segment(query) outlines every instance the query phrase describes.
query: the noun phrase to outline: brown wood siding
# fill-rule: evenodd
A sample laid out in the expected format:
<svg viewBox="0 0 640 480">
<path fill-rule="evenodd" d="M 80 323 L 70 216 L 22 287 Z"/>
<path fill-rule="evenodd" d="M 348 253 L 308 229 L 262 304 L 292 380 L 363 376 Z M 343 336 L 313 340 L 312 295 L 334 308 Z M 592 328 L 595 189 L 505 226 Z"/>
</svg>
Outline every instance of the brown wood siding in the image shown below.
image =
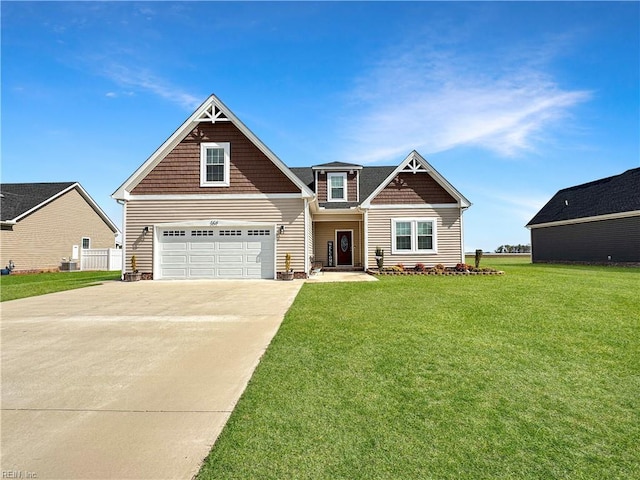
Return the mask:
<svg viewBox="0 0 640 480">
<path fill-rule="evenodd" d="M 385 265 L 389 266 L 401 263 L 407 267 L 414 267 L 417 262 L 430 267 L 440 263 L 446 266 L 453 266 L 461 262 L 462 257 L 461 244 L 461 212 L 459 208 L 427 208 L 423 209 L 373 209 L 368 212 L 368 228 L 369 232 L 368 245 L 368 267 L 376 267 L 375 254 L 376 247 L 382 247 L 385 252 Z M 437 218 L 437 254 L 392 254 L 392 233 L 391 220 L 396 218 Z"/>
<path fill-rule="evenodd" d="M 373 199 L 372 204 L 442 204 L 457 203 L 455 199 L 427 173 L 422 172 L 417 174 L 407 173 L 400 173 Z"/>
<path fill-rule="evenodd" d="M 355 202 L 359 201 L 358 196 L 358 176 L 356 172 L 351 174 L 347 171 L 343 172 L 331 171 L 329 173 L 347 173 L 347 202 Z M 316 187 L 316 193 L 319 202 L 328 202 L 328 194 L 327 172 L 323 174 L 318 171 L 318 181 Z"/>
<path fill-rule="evenodd" d="M 532 250 L 532 262 L 570 261 L 581 262 L 640 262 L 640 216 L 626 218 L 596 221 L 569 225 L 535 228 L 531 230 Z"/>
<path fill-rule="evenodd" d="M 353 256 L 354 266 L 361 266 L 363 262 L 363 256 L 362 252 L 364 244 L 363 222 L 343 221 L 338 222 L 314 222 L 314 260 L 317 262 L 322 262 L 323 266 L 328 266 L 328 241 L 334 241 L 334 264 L 336 261 L 335 246 L 335 234 L 336 230 L 353 230 L 353 235 L 352 239 L 353 245 Z"/>
<path fill-rule="evenodd" d="M 129 271 L 131 256 L 135 254 L 139 271 L 148 273 L 153 271 L 153 234 L 142 235 L 143 228 L 154 224 L 198 220 L 214 219 L 272 223 L 285 226 L 285 233 L 278 238 L 276 243 L 277 253 L 277 271 L 284 270 L 284 256 L 288 251 L 292 256 L 292 267 L 297 271 L 304 271 L 304 199 L 246 199 L 241 201 L 212 199 L 211 200 L 133 200 L 128 202 L 126 208 L 126 259 L 125 268 Z"/>
<path fill-rule="evenodd" d="M 188 134 L 132 191 L 133 195 L 152 194 L 241 194 L 264 193 L 295 193 L 301 190 L 253 144 L 236 126 L 229 122 L 214 123 L 201 123 Z M 230 187 L 200 187 L 200 144 L 204 142 L 229 142 L 231 163 L 230 168 Z"/>
<path fill-rule="evenodd" d="M 83 237 L 90 238 L 92 248 L 115 248 L 115 234 L 78 191 L 73 189 L 19 221 L 10 231 L 4 229 L 0 232 L 1 264 L 3 268 L 11 259 L 16 264 L 16 270 L 54 269 L 60 266 L 62 258 L 71 258 L 74 244 L 81 250 Z"/>
</svg>

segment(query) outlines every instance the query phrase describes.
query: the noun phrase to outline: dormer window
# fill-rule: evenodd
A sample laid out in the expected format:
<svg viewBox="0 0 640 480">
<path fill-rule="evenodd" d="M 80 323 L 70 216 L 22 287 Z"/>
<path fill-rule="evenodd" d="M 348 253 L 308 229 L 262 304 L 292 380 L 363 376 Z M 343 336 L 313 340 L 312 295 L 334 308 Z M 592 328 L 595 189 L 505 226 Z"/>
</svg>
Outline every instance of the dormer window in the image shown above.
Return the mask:
<svg viewBox="0 0 640 480">
<path fill-rule="evenodd" d="M 205 187 L 219 187 L 217 186 L 228 187 L 230 184 L 230 143 L 226 142 L 206 142 L 201 144 L 200 167 L 201 165 L 200 182 L 200 186 Z"/>
<path fill-rule="evenodd" d="M 338 201 L 347 202 L 347 173 L 327 173 L 328 193 L 328 201 Z"/>
</svg>

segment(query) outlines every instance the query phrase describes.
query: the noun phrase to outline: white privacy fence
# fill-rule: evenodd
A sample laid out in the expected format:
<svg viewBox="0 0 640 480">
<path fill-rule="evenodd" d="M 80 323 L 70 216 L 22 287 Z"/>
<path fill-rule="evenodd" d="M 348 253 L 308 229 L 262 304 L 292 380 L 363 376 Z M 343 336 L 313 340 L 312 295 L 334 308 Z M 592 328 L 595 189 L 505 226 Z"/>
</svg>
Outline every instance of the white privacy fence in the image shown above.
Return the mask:
<svg viewBox="0 0 640 480">
<path fill-rule="evenodd" d="M 116 271 L 122 269 L 122 249 L 108 248 L 104 249 L 82 249 L 81 260 L 81 270 L 93 270 Z"/>
</svg>

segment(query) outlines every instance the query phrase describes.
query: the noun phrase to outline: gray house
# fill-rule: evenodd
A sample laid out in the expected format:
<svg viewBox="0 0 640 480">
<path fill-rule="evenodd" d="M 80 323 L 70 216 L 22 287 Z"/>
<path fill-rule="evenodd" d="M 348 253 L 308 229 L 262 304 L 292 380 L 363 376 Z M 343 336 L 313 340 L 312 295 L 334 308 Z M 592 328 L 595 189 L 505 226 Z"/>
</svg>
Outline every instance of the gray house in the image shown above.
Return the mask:
<svg viewBox="0 0 640 480">
<path fill-rule="evenodd" d="M 533 218 L 526 226 L 531 230 L 532 258 L 533 263 L 543 262 L 640 263 L 640 168 L 635 168 L 618 175 L 563 189 L 557 192 L 553 197 Z"/>
</svg>

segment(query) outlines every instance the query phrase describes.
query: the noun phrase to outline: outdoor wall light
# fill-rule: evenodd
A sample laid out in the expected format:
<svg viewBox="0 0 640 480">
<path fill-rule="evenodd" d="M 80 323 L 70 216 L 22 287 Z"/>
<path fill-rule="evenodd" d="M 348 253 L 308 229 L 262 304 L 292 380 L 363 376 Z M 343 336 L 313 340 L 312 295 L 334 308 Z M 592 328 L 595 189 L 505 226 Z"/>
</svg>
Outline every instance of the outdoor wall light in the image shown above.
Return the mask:
<svg viewBox="0 0 640 480">
<path fill-rule="evenodd" d="M 145 226 L 142 231 L 143 235 L 147 235 L 145 234 L 149 233 L 149 226 Z"/>
<path fill-rule="evenodd" d="M 284 225 L 280 225 L 279 230 L 279 234 L 282 235 L 285 231 L 285 227 Z"/>
</svg>

